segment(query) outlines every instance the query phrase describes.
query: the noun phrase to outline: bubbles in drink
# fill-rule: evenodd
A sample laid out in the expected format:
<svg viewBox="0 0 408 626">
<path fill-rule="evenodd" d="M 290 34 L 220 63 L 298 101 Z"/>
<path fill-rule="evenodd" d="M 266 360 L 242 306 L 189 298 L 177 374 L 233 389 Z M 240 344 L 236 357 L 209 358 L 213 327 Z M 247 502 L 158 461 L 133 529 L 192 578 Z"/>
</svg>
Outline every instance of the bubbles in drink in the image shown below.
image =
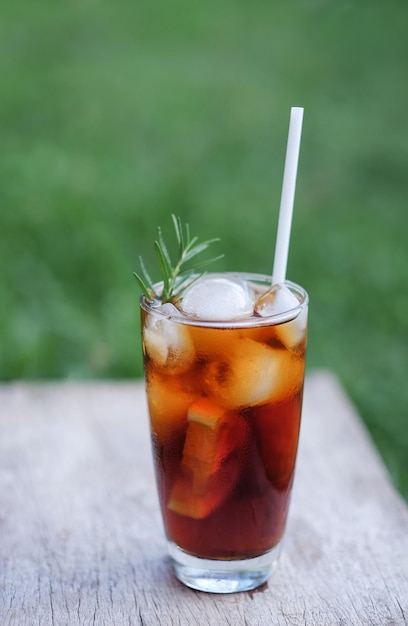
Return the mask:
<svg viewBox="0 0 408 626">
<path fill-rule="evenodd" d="M 180 373 L 187 370 L 190 366 L 194 358 L 194 347 L 187 328 L 185 326 L 163 316 L 163 315 L 180 317 L 180 313 L 175 306 L 170 303 L 167 303 L 153 309 L 146 322 L 143 335 L 143 343 L 146 354 L 155 362 L 157 366 L 171 373 Z"/>
<path fill-rule="evenodd" d="M 255 296 L 253 291 L 245 282 L 219 276 L 212 276 L 210 277 L 205 277 L 193 284 L 184 294 L 180 304 L 180 308 L 185 315 L 193 318 L 210 321 L 228 321 L 252 316 Z"/>
</svg>

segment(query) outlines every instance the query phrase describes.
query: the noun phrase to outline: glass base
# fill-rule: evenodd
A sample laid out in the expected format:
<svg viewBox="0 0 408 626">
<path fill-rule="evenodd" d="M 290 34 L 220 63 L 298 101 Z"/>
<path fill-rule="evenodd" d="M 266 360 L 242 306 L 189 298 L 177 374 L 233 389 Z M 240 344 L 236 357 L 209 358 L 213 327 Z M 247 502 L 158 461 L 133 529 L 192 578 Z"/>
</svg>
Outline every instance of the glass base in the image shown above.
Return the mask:
<svg viewBox="0 0 408 626">
<path fill-rule="evenodd" d="M 215 593 L 232 593 L 254 589 L 260 586 L 269 578 L 276 568 L 280 551 L 280 543 L 265 554 L 254 558 L 228 561 L 204 559 L 192 556 L 182 550 L 170 541 L 168 546 L 173 568 L 177 577 L 183 584 L 196 590 Z"/>
</svg>

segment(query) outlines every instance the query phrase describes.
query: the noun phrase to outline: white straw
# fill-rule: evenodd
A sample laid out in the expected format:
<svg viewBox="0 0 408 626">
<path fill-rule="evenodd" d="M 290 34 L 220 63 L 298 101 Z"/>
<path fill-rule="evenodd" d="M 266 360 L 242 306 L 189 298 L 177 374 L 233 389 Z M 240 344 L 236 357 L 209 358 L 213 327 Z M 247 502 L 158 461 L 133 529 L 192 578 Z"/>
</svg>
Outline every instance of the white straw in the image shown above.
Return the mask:
<svg viewBox="0 0 408 626">
<path fill-rule="evenodd" d="M 285 281 L 289 247 L 296 183 L 302 127 L 303 115 L 304 109 L 299 107 L 291 107 L 291 113 L 285 163 L 280 207 L 272 279 L 272 284 L 277 284 Z"/>
</svg>

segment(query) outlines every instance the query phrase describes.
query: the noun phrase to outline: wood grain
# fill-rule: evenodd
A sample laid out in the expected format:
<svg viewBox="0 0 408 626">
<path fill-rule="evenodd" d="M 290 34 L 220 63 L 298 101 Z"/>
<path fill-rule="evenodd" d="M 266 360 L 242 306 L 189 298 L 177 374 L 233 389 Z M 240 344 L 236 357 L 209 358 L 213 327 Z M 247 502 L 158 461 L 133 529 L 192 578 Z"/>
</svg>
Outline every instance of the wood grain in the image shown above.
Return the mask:
<svg viewBox="0 0 408 626">
<path fill-rule="evenodd" d="M 169 566 L 153 477 L 143 383 L 3 384 L 0 388 L 0 622 L 1 626 L 96 625 L 171 625 L 224 624 L 253 626 L 394 625 L 408 623 L 408 511 L 394 489 L 360 422 L 335 378 L 327 372 L 314 372 L 307 377 L 300 450 L 294 494 L 285 544 L 279 568 L 269 582 L 257 591 L 223 596 L 206 594 L 186 589 L 175 579 Z"/>
</svg>

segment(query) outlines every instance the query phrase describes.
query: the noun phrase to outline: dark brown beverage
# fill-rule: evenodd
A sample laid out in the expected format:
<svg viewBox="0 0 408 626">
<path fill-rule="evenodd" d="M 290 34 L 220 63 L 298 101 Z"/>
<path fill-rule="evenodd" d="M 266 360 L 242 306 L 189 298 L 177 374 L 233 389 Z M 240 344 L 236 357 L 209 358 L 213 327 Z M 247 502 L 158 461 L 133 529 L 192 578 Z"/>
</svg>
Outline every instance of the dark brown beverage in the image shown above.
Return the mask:
<svg viewBox="0 0 408 626">
<path fill-rule="evenodd" d="M 301 412 L 306 340 L 307 296 L 300 288 L 289 284 L 292 300 L 289 310 L 273 314 L 274 294 L 266 297 L 266 310 L 259 295 L 266 289 L 260 277 L 244 276 L 256 300 L 253 312 L 242 319 L 222 322 L 209 322 L 184 316 L 171 306 L 158 307 L 143 305 L 142 318 L 146 381 L 157 482 L 163 518 L 168 540 L 187 554 L 201 559 L 221 561 L 241 561 L 267 554 L 280 543 L 285 527 L 295 466 Z"/>
</svg>

